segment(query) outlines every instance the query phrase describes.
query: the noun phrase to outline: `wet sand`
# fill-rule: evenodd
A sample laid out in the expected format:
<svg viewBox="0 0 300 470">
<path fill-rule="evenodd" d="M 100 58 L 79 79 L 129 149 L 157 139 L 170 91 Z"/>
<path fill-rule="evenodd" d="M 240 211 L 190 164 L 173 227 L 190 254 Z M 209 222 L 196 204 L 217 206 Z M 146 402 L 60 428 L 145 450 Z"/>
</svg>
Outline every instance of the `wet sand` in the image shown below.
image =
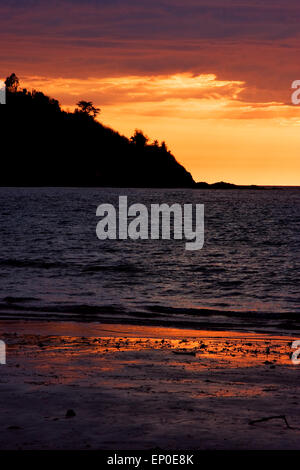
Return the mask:
<svg viewBox="0 0 300 470">
<path fill-rule="evenodd" d="M 300 449 L 300 365 L 292 365 L 290 343 L 298 337 L 276 336 L 242 332 L 185 330 L 181 329 L 120 325 L 2 321 L 0 338 L 7 344 L 7 365 L 0 365 L 1 400 L 0 405 L 0 449 L 158 449 Z M 281 417 L 251 424 L 251 421 L 280 415 L 286 417 L 287 423 Z M 67 410 L 74 410 L 73 416 L 66 417 Z"/>
</svg>

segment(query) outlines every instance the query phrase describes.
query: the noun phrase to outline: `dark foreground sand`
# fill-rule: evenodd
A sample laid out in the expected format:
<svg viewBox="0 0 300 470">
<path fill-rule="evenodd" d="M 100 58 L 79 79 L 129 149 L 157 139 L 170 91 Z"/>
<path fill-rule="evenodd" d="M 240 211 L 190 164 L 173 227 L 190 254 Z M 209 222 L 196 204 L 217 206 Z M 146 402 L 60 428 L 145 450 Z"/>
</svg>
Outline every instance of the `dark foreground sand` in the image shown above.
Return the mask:
<svg viewBox="0 0 300 470">
<path fill-rule="evenodd" d="M 2 321 L 0 338 L 7 343 L 7 365 L 0 365 L 0 449 L 195 449 L 300 449 L 300 367 L 292 364 L 290 358 L 290 342 L 296 338 L 242 333 L 198 331 L 136 326 L 63 323 L 32 323 Z M 249 424 L 250 420 L 284 414 L 290 427 L 280 418 Z M 73 409 L 76 416 L 66 417 L 67 409 Z"/>
</svg>

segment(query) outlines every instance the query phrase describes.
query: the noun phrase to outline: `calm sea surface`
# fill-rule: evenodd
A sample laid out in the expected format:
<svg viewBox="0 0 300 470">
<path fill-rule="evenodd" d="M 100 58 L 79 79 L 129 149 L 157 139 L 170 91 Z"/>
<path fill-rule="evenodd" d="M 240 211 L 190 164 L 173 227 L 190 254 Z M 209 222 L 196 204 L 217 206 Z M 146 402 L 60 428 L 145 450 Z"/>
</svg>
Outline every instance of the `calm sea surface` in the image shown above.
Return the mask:
<svg viewBox="0 0 300 470">
<path fill-rule="evenodd" d="M 46 188 L 0 188 L 0 318 L 130 322 L 181 325 L 216 328 L 233 327 L 252 329 L 275 328 L 283 331 L 299 329 L 300 325 L 300 189 L 236 190 L 190 190 Z M 113 203 L 117 208 L 119 195 L 127 195 L 129 204 L 142 203 L 148 206 L 152 203 L 200 203 L 205 205 L 205 241 L 203 250 L 186 252 L 184 240 L 110 240 L 100 241 L 96 236 L 96 207 L 102 203 Z"/>
</svg>

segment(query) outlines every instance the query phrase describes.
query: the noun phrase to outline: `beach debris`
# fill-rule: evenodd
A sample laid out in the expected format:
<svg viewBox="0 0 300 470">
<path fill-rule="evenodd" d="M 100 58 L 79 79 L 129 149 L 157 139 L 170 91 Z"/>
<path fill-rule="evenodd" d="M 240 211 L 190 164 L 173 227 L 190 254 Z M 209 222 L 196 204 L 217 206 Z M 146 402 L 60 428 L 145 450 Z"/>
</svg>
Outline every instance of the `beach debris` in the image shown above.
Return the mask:
<svg viewBox="0 0 300 470">
<path fill-rule="evenodd" d="M 68 409 L 66 413 L 66 418 L 75 417 L 76 415 L 75 411 L 72 409 Z"/>
<path fill-rule="evenodd" d="M 248 425 L 253 425 L 260 422 L 263 422 L 275 419 L 280 419 L 284 420 L 285 424 L 286 424 L 287 428 L 292 429 L 291 427 L 288 423 L 285 415 L 274 415 L 276 416 L 265 417 L 258 419 L 249 421 Z"/>
<path fill-rule="evenodd" d="M 172 352 L 175 354 L 181 355 L 185 355 L 196 356 L 196 351 L 182 350 L 173 350 Z"/>
</svg>

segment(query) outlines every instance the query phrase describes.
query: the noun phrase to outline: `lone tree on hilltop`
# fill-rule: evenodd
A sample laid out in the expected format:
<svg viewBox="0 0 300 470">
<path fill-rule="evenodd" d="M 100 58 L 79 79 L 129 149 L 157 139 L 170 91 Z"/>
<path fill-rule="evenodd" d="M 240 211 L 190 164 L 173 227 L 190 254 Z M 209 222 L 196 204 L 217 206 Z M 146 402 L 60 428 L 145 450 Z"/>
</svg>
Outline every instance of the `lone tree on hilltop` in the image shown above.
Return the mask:
<svg viewBox="0 0 300 470">
<path fill-rule="evenodd" d="M 15 92 L 18 90 L 19 84 L 19 80 L 15 73 L 12 74 L 6 78 L 5 83 L 6 89 L 11 92 Z"/>
<path fill-rule="evenodd" d="M 78 112 L 86 114 L 94 118 L 101 112 L 100 108 L 95 107 L 91 101 L 86 101 L 82 100 L 77 103 L 78 108 L 75 110 Z"/>
<path fill-rule="evenodd" d="M 143 132 L 143 131 L 136 129 L 134 134 L 130 139 L 130 141 L 138 147 L 145 147 L 149 139 Z"/>
</svg>

